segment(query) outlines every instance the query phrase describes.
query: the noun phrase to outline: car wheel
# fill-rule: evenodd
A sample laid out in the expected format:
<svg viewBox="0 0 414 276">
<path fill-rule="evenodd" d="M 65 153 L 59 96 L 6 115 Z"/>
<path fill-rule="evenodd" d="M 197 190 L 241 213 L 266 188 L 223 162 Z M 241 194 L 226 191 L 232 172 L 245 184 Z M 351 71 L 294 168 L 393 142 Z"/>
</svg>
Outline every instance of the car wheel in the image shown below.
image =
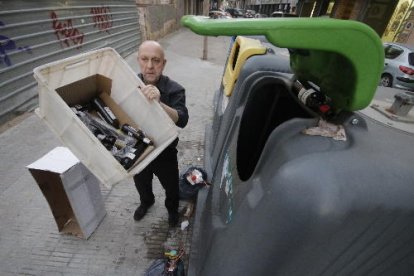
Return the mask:
<svg viewBox="0 0 414 276">
<path fill-rule="evenodd" d="M 381 78 L 380 82 L 381 86 L 390 87 L 392 87 L 392 81 L 393 83 L 392 76 L 388 74 L 383 74 L 381 77 Z"/>
</svg>

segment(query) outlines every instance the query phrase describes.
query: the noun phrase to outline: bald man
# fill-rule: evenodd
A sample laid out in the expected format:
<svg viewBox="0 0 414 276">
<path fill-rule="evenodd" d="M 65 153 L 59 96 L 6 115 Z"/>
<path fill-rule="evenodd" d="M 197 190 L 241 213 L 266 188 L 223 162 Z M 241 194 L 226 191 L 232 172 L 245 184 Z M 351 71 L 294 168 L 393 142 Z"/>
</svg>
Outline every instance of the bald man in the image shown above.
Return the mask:
<svg viewBox="0 0 414 276">
<path fill-rule="evenodd" d="M 138 50 L 138 61 L 141 71 L 138 75 L 145 84 L 141 89 L 142 92 L 149 100 L 158 101 L 167 114 L 178 127 L 183 128 L 187 125 L 189 117 L 187 108 L 185 104 L 185 90 L 181 85 L 162 74 L 166 64 L 164 51 L 161 45 L 155 41 L 149 40 L 142 43 Z M 177 152 L 178 137 L 155 159 L 141 172 L 134 176 L 134 181 L 140 197 L 140 205 L 136 210 L 134 214 L 134 218 L 137 222 L 144 217 L 148 210 L 155 203 L 155 198 L 152 189 L 152 183 L 153 175 L 157 176 L 165 191 L 166 196 L 165 201 L 165 205 L 168 211 L 168 221 L 170 226 L 174 227 L 178 224 L 179 220 L 178 208 L 179 204 L 179 176 Z"/>
</svg>

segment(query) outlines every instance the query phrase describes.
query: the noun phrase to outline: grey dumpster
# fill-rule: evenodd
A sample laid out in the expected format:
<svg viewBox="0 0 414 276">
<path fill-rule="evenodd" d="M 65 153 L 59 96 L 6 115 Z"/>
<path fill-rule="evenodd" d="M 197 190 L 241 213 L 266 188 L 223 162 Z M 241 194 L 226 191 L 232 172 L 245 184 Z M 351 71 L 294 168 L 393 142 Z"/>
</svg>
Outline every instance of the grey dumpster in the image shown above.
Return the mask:
<svg viewBox="0 0 414 276">
<path fill-rule="evenodd" d="M 197 201 L 192 250 L 190 257 L 189 275 L 410 275 L 414 272 L 414 174 L 413 133 L 401 131 L 373 120 L 358 111 L 368 106 L 374 94 L 383 62 L 383 51 L 379 38 L 363 26 L 346 39 L 353 39 L 354 52 L 347 52 L 337 55 L 335 46 L 343 43 L 348 23 L 352 30 L 354 22 L 340 22 L 292 19 L 281 21 L 252 21 L 212 22 L 186 17 L 182 22 L 199 34 L 220 35 L 251 34 L 256 31 L 266 33 L 268 38 L 289 48 L 292 74 L 281 73 L 277 67 L 279 59 L 273 52 L 239 36 L 232 48 L 223 77 L 223 83 L 215 98 L 213 123 L 206 128 L 205 167 L 211 177 L 212 188 L 200 191 Z M 373 67 L 371 71 L 363 70 L 367 59 Z M 365 32 L 370 39 L 364 40 L 357 35 Z M 289 45 L 297 45 L 305 41 L 302 48 L 290 48 Z M 330 29 L 330 23 L 342 25 L 337 29 Z M 361 55 L 361 51 L 371 46 L 371 50 Z M 332 51 L 325 51 L 329 45 L 333 46 Z"/>
</svg>

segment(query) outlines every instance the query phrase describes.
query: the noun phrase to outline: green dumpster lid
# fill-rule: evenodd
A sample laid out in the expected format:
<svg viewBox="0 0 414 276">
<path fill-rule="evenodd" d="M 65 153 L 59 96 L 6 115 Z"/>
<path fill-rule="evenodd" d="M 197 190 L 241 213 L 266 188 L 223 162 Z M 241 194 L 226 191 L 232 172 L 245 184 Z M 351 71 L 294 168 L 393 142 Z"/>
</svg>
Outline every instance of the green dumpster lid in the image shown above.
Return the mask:
<svg viewBox="0 0 414 276">
<path fill-rule="evenodd" d="M 353 111 L 365 108 L 371 101 L 376 90 L 384 64 L 384 53 L 382 43 L 376 32 L 366 24 L 356 21 L 325 18 L 283 18 L 243 19 L 211 19 L 200 16 L 184 16 L 181 20 L 182 24 L 197 34 L 211 36 L 264 35 L 270 43 L 278 47 L 291 49 L 290 61 L 292 69 L 299 81 L 310 81 L 319 86 L 322 92 L 332 99 L 333 106 L 338 110 L 344 110 Z"/>
</svg>

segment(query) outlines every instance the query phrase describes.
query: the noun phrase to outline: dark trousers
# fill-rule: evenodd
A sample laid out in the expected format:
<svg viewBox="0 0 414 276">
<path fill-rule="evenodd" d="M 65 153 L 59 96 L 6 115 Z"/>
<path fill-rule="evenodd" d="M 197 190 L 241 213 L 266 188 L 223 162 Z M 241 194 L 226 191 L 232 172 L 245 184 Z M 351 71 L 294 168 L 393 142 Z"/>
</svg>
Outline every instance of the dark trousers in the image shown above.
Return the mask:
<svg viewBox="0 0 414 276">
<path fill-rule="evenodd" d="M 166 193 L 165 206 L 169 212 L 177 212 L 179 204 L 179 175 L 177 153 L 176 148 L 167 147 L 159 156 L 155 159 L 142 171 L 134 176 L 134 182 L 140 196 L 141 204 L 147 207 L 151 206 L 154 203 L 155 199 L 152 188 L 152 183 L 153 175 L 157 176 Z"/>
</svg>

